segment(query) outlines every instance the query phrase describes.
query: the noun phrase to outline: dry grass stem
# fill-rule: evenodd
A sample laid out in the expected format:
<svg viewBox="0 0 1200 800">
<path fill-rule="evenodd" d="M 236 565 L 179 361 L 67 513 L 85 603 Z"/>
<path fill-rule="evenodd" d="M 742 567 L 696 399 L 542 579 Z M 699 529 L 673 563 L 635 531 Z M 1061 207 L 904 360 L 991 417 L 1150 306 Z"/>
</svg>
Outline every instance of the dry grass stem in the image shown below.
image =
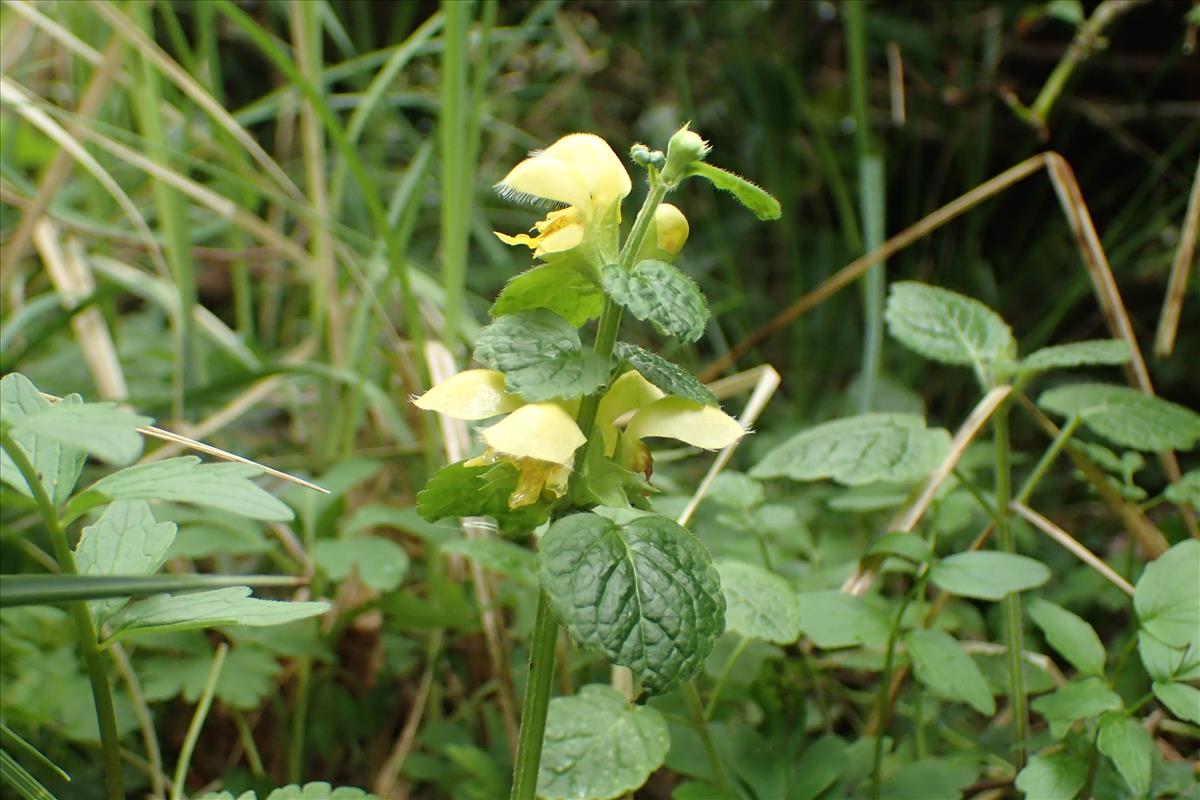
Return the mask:
<svg viewBox="0 0 1200 800">
<path fill-rule="evenodd" d="M 1024 504 L 1015 501 L 1009 505 L 1011 509 L 1054 540 L 1131 597 L 1134 595 L 1134 587 L 1098 557 L 1080 543 L 1067 532 Z"/>
<path fill-rule="evenodd" d="M 1177 335 L 1191 267 L 1195 259 L 1198 231 L 1200 227 L 1200 160 L 1194 177 L 1165 296 L 1155 339 L 1155 353 L 1162 359 L 1172 354 Z"/>
</svg>

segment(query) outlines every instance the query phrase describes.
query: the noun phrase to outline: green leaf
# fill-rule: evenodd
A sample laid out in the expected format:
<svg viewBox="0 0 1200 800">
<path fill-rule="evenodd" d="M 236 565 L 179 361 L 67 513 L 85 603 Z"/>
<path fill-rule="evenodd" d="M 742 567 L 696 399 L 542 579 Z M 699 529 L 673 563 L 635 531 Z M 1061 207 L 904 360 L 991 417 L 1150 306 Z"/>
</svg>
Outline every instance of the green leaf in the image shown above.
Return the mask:
<svg viewBox="0 0 1200 800">
<path fill-rule="evenodd" d="M 1127 343 L 1121 340 L 1089 340 L 1046 347 L 1035 351 L 1020 362 L 1019 370 L 1027 373 L 1055 369 L 1099 365 L 1119 365 L 1127 363 L 1131 357 L 1131 352 Z"/>
<path fill-rule="evenodd" d="M 1179 648 L 1188 648 L 1193 652 L 1200 651 L 1200 584 L 1200 541 L 1189 539 L 1176 545 L 1147 565 L 1135 588 L 1134 605 L 1142 629 L 1167 645 Z"/>
<path fill-rule="evenodd" d="M 1080 672 L 1101 675 L 1104 671 L 1106 652 L 1102 642 L 1090 624 L 1075 614 L 1055 604 L 1040 598 L 1034 598 L 1027 607 L 1031 618 L 1042 631 L 1048 643 Z"/>
<path fill-rule="evenodd" d="M 76 566 L 79 574 L 87 576 L 112 575 L 132 576 L 153 574 L 161 567 L 176 536 L 176 524 L 169 522 L 156 522 L 147 503 L 140 500 L 120 500 L 109 505 L 95 524 L 84 528 L 75 551 Z M 90 604 L 94 615 L 101 622 L 124 603 L 124 598 L 95 601 Z"/>
<path fill-rule="evenodd" d="M 705 499 L 731 509 L 747 511 L 761 504 L 765 499 L 765 489 L 760 482 L 743 473 L 731 470 L 724 470 L 713 480 Z"/>
<path fill-rule="evenodd" d="M 688 169 L 688 175 L 705 178 L 716 188 L 733 194 L 740 203 L 754 214 L 760 221 L 769 221 L 779 219 L 782 212 L 780 204 L 773 196 L 757 185 L 736 174 L 704 162 L 696 161 Z"/>
<path fill-rule="evenodd" d="M 941 428 L 926 428 L 923 419 L 915 415 L 886 413 L 871 413 L 820 424 L 788 439 L 770 451 L 749 473 L 756 478 L 786 477 L 800 482 L 830 478 L 843 485 L 856 486 L 884 481 L 901 483 L 916 481 L 936 467 L 949 451 L 950 435 Z"/>
<path fill-rule="evenodd" d="M 85 494 L 103 496 L 111 500 L 157 499 L 215 508 L 263 521 L 287 521 L 293 518 L 293 511 L 275 496 L 265 491 L 249 479 L 262 473 L 261 467 L 239 463 L 218 463 L 204 464 L 195 456 L 184 456 L 129 467 L 105 477 L 93 484 Z"/>
<path fill-rule="evenodd" d="M 949 556 L 934 564 L 930 573 L 931 580 L 942 590 L 960 596 L 988 600 L 1002 600 L 1007 593 L 1027 590 L 1045 584 L 1051 576 L 1049 569 L 1039 561 L 1020 555 L 991 551 L 969 551 Z"/>
<path fill-rule="evenodd" d="M 800 617 L 797 594 L 784 579 L 760 567 L 742 562 L 725 560 L 716 564 L 721 580 L 721 587 L 726 600 L 726 629 L 747 638 L 759 639 L 779 644 L 790 644 L 800 636 Z"/>
<path fill-rule="evenodd" d="M 929 758 L 900 764 L 884 778 L 880 800 L 961 800 L 964 790 L 976 780 L 978 769 L 973 763 L 964 763 L 947 758 Z"/>
<path fill-rule="evenodd" d="M 965 702 L 980 713 L 989 716 L 995 714 L 995 702 L 986 680 L 975 663 L 954 638 L 942 630 L 912 630 L 907 637 L 908 650 L 913 662 L 914 675 L 935 693 L 947 699 Z"/>
<path fill-rule="evenodd" d="M 85 458 L 84 450 L 76 447 L 66 446 L 33 433 L 13 430 L 12 437 L 25 451 L 42 479 L 43 487 L 56 505 L 68 500 L 81 471 Z M 34 385 L 20 373 L 11 373 L 0 380 L 0 421 L 14 427 L 26 416 L 41 412 L 50 407 L 50 402 L 43 398 Z M 31 491 L 8 453 L 0 449 L 0 479 L 12 486 L 27 497 L 32 497 Z M 67 395 L 59 403 L 68 407 L 83 404 L 79 395 Z"/>
<path fill-rule="evenodd" d="M 606 364 L 591 351 L 582 348 L 577 331 L 566 320 L 549 310 L 537 309 L 504 316 L 480 330 L 475 342 L 475 358 L 487 366 L 505 373 L 507 389 L 530 402 L 539 402 L 559 398 L 571 398 L 593 393 L 607 378 Z"/>
<path fill-rule="evenodd" d="M 1184 474 L 1179 481 L 1167 487 L 1163 496 L 1170 502 L 1180 505 L 1190 505 L 1193 510 L 1200 511 L 1200 470 L 1192 470 Z"/>
<path fill-rule="evenodd" d="M 1016 786 L 1028 800 L 1073 800 L 1086 782 L 1088 770 L 1087 762 L 1069 752 L 1057 752 L 1046 755 L 1033 756 L 1016 777 Z"/>
<path fill-rule="evenodd" d="M 191 574 L 187 575 L 115 576 L 53 575 L 0 575 L 0 608 L 36 605 L 48 605 L 78 601 L 112 598 L 146 597 L 167 592 L 182 592 L 232 586 L 296 586 L 303 580 L 292 576 Z"/>
<path fill-rule="evenodd" d="M 593 279 L 576 266 L 554 263 L 535 267 L 511 279 L 502 290 L 491 309 L 491 315 L 495 318 L 534 309 L 548 309 L 566 320 L 572 327 L 579 328 L 590 320 L 599 317 L 603 309 L 604 295 Z"/>
<path fill-rule="evenodd" d="M 868 547 L 867 555 L 891 555 L 900 557 L 917 564 L 929 561 L 933 556 L 933 552 L 928 542 L 917 534 L 901 532 L 890 532 L 881 536 Z"/>
<path fill-rule="evenodd" d="M 900 282 L 892 284 L 886 308 L 886 318 L 890 334 L 907 347 L 926 357 L 943 363 L 973 366 L 981 372 L 995 361 L 1015 357 L 1016 345 L 1009 327 L 1000 316 L 979 301 L 944 289 L 915 282 Z"/>
<path fill-rule="evenodd" d="M 468 467 L 462 461 L 442 468 L 426 484 L 417 497 L 417 511 L 425 521 L 434 522 L 451 517 L 484 516 L 495 517 L 502 530 L 532 530 L 548 518 L 550 509 L 542 502 L 512 510 L 508 504 L 510 495 L 515 491 L 519 476 L 517 468 L 508 462 Z"/>
<path fill-rule="evenodd" d="M 1166 644 L 1144 629 L 1140 629 L 1137 634 L 1139 655 L 1147 672 L 1152 679 L 1159 681 L 1179 680 L 1183 681 L 1200 679 L 1200 650 L 1192 643 L 1177 646 Z"/>
<path fill-rule="evenodd" d="M 1052 737 L 1062 738 L 1073 723 L 1078 720 L 1096 717 L 1105 712 L 1121 709 L 1121 699 L 1104 681 L 1095 677 L 1089 676 L 1070 681 L 1049 694 L 1041 696 L 1032 702 L 1032 708 L 1044 717 L 1049 724 Z"/>
<path fill-rule="evenodd" d="M 251 710 L 258 707 L 275 689 L 274 677 L 282 670 L 282 666 L 271 653 L 256 647 L 236 646 L 229 651 L 216 686 L 215 697 L 228 706 L 242 710 Z M 147 700 L 160 702 L 181 696 L 187 703 L 195 703 L 202 693 L 207 681 L 214 657 L 214 653 L 204 652 L 199 654 L 145 656 L 138 661 L 138 674 Z"/>
<path fill-rule="evenodd" d="M 324 613 L 330 607 L 328 602 L 292 602 L 269 600 L 251 597 L 251 588 L 244 586 L 176 595 L 159 595 L 127 605 L 110 619 L 114 638 L 151 630 L 180 630 L 218 626 L 247 625 L 255 626 L 281 624 Z"/>
<path fill-rule="evenodd" d="M 401 584 L 408 570 L 409 558 L 403 547 L 388 539 L 372 536 L 362 536 L 347 538 L 318 540 L 313 551 L 313 559 L 316 565 L 335 581 L 343 580 L 356 570 L 360 579 L 369 587 L 377 591 L 391 591 Z"/>
<path fill-rule="evenodd" d="M 525 586 L 537 587 L 537 563 L 536 556 L 532 551 L 511 542 L 491 537 L 472 539 L 464 538 L 451 541 L 441 547 L 443 553 L 460 555 L 475 562 L 484 568 L 506 576 Z"/>
<path fill-rule="evenodd" d="M 1039 397 L 1038 404 L 1047 410 L 1065 417 L 1078 416 L 1084 425 L 1098 435 L 1120 446 L 1143 451 L 1190 450 L 1200 438 L 1200 414 L 1185 407 L 1128 387 L 1096 383 L 1084 383 L 1064 386 L 1049 390 Z"/>
<path fill-rule="evenodd" d="M 1200 688 L 1183 683 L 1173 682 L 1161 682 L 1155 681 L 1152 685 L 1153 692 L 1156 698 L 1178 718 L 1200 726 Z"/>
<path fill-rule="evenodd" d="M 694 281 L 672 265 L 658 260 L 643 260 L 628 271 L 615 264 L 604 267 L 601 274 L 603 288 L 612 300 L 625 308 L 636 318 L 649 323 L 662 335 L 677 337 L 685 342 L 693 342 L 702 335 L 709 316 L 707 301 Z"/>
<path fill-rule="evenodd" d="M 616 358 L 632 367 L 648 381 L 668 394 L 684 398 L 701 404 L 714 406 L 718 405 L 717 399 L 707 387 L 686 370 L 654 353 L 637 346 L 622 342 L 615 344 L 614 354 Z"/>
<path fill-rule="evenodd" d="M 1121 714 L 1107 714 L 1101 718 L 1097 743 L 1099 751 L 1109 758 L 1138 797 L 1144 796 L 1150 789 L 1153 752 L 1155 745 L 1152 737 L 1140 723 Z"/>
<path fill-rule="evenodd" d="M 619 524 L 596 514 L 573 514 L 554 523 L 541 541 L 539 557 L 541 583 L 556 613 L 579 645 L 603 652 L 612 663 L 630 667 L 648 693 L 659 694 L 697 674 L 724 627 L 725 601 L 716 571 L 705 548 L 690 532 L 665 517 L 647 515 Z"/>
<path fill-rule="evenodd" d="M 889 623 L 879 611 L 865 602 L 862 598 L 834 590 L 799 593 L 798 598 L 801 632 L 812 640 L 815 645 L 824 649 L 830 649 L 863 645 L 872 647 L 884 645 L 888 639 Z"/>
<path fill-rule="evenodd" d="M 147 417 L 136 415 L 109 402 L 93 403 L 57 402 L 37 412 L 18 417 L 13 423 L 14 430 L 71 448 L 81 449 L 111 465 L 126 465 L 136 460 L 142 453 L 143 439 L 137 428 L 149 425 L 153 420 Z"/>
<path fill-rule="evenodd" d="M 311 782 L 303 785 L 291 784 L 272 790 L 263 800 L 380 800 L 377 796 L 360 789 L 352 787 L 334 787 L 326 782 Z M 230 792 L 209 793 L 200 797 L 199 800 L 259 800 L 256 792 L 250 789 L 235 798 Z"/>
</svg>

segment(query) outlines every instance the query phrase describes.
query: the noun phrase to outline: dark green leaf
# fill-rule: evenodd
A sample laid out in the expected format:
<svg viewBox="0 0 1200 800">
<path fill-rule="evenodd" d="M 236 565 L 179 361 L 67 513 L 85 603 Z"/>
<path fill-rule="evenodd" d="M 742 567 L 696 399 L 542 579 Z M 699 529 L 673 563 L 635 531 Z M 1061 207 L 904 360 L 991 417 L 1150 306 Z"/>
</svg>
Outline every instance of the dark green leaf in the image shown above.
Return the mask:
<svg viewBox="0 0 1200 800">
<path fill-rule="evenodd" d="M 628 271 L 617 265 L 608 265 L 602 271 L 602 283 L 605 291 L 613 301 L 624 307 L 636 318 L 649 323 L 662 335 L 678 337 L 685 342 L 695 341 L 702 335 L 709 316 L 708 305 L 698 286 L 676 267 L 661 261 L 644 260 Z"/>
<path fill-rule="evenodd" d="M 907 637 L 908 649 L 913 662 L 914 675 L 935 693 L 947 699 L 965 702 L 980 713 L 989 716 L 995 714 L 995 702 L 986 680 L 975 663 L 952 636 L 940 630 L 912 630 Z"/>
<path fill-rule="evenodd" d="M 1078 416 L 1084 425 L 1097 434 L 1120 446 L 1144 451 L 1159 452 L 1172 449 L 1189 450 L 1200 440 L 1200 414 L 1185 407 L 1128 387 L 1095 383 L 1085 383 L 1058 387 L 1045 392 L 1038 398 L 1038 406 L 1065 417 Z"/>
<path fill-rule="evenodd" d="M 555 263 L 535 267 L 511 279 L 500 293 L 491 309 L 491 315 L 495 318 L 533 309 L 547 309 L 562 317 L 572 326 L 577 328 L 600 315 L 603 309 L 604 295 L 595 282 L 580 269 L 574 266 Z"/>
<path fill-rule="evenodd" d="M 702 177 L 708 180 L 717 188 L 733 194 L 741 204 L 753 213 L 759 220 L 768 221 L 779 219 L 782 213 L 780 204 L 774 197 L 760 187 L 736 174 L 704 162 L 696 161 L 688 169 L 688 175 Z"/>
<path fill-rule="evenodd" d="M 1150 787 L 1152 760 L 1155 745 L 1152 737 L 1140 723 L 1121 714 L 1107 714 L 1101 719 L 1097 744 L 1099 750 L 1110 759 L 1138 797 L 1144 796 Z"/>
<path fill-rule="evenodd" d="M 1009 327 L 999 315 L 977 300 L 944 289 L 920 283 L 907 281 L 892 284 L 886 308 L 886 318 L 890 334 L 907 347 L 928 358 L 948 364 L 973 366 L 980 371 L 986 370 L 995 361 L 1015 357 L 1016 345 Z"/>
<path fill-rule="evenodd" d="M 944 591 L 961 596 L 987 600 L 1001 600 L 1008 593 L 1022 591 L 1037 587 L 1049 580 L 1051 574 L 1048 568 L 1039 561 L 1020 555 L 991 551 L 969 551 L 950 556 L 934 564 L 929 575 L 934 584 Z"/>
<path fill-rule="evenodd" d="M 1055 604 L 1040 598 L 1035 598 L 1029 603 L 1028 611 L 1035 624 L 1042 630 L 1049 644 L 1081 672 L 1099 675 L 1103 675 L 1106 658 L 1104 646 L 1092 626 L 1079 616 Z"/>
<path fill-rule="evenodd" d="M 606 366 L 593 352 L 582 348 L 577 331 L 566 320 L 549 310 L 537 309 L 504 316 L 479 331 L 475 346 L 475 358 L 486 366 L 505 372 L 507 389 L 531 402 L 539 402 L 557 398 L 571 398 L 593 393 L 607 379 Z"/>
<path fill-rule="evenodd" d="M 217 508 L 255 519 L 270 521 L 287 521 L 293 518 L 293 511 L 277 498 L 249 480 L 262 473 L 261 467 L 240 463 L 220 463 L 202 464 L 198 457 L 184 456 L 129 467 L 107 476 L 91 486 L 85 494 L 103 496 L 110 500 L 157 499 Z"/>
<path fill-rule="evenodd" d="M 618 342 L 615 347 L 614 354 L 616 358 L 632 367 L 648 381 L 666 393 L 687 399 L 701 404 L 714 406 L 718 405 L 717 399 L 708 388 L 686 370 L 654 353 L 637 346 L 622 342 Z"/>
</svg>

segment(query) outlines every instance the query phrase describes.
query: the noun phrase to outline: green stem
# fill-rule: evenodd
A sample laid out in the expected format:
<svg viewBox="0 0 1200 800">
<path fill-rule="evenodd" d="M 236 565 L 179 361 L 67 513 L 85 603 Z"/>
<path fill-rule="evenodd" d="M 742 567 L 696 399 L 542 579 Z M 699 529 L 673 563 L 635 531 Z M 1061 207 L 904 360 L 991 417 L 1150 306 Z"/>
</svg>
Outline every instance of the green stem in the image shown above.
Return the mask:
<svg viewBox="0 0 1200 800">
<path fill-rule="evenodd" d="M 72 602 L 67 605 L 76 631 L 77 644 L 86 666 L 93 696 L 104 757 L 106 793 L 109 800 L 121 800 L 124 796 L 120 748 L 111 688 L 108 682 L 89 609 L 85 602 Z M 36 468 L 24 450 L 12 437 L 6 428 L 0 426 L 0 446 L 10 457 L 30 489 L 49 534 L 59 568 L 64 575 L 78 575 L 75 560 L 55 507 L 40 479 Z"/>
<path fill-rule="evenodd" d="M 916 591 L 918 584 L 905 598 L 897 612 L 890 629 L 887 643 L 884 668 L 879 680 L 879 688 L 877 702 L 877 716 L 878 720 L 874 745 L 872 797 L 877 800 L 881 797 L 882 780 L 882 764 L 884 752 L 884 743 L 890 708 L 890 692 L 891 678 L 894 665 L 896 639 L 901 626 L 903 616 Z"/>
<path fill-rule="evenodd" d="M 1034 469 L 1027 478 L 1015 497 L 1013 502 L 1022 503 L 1026 502 L 1053 462 L 1067 444 L 1073 434 L 1080 424 L 1080 417 L 1074 416 L 1069 419 L 1067 424 L 1063 427 L 1039 460 Z"/>
<path fill-rule="evenodd" d="M 559 626 L 544 592 L 539 598 L 535 624 L 530 647 L 529 676 L 524 697 L 511 794 L 512 800 L 534 800 L 554 669 L 555 648 Z"/>
<path fill-rule="evenodd" d="M 1004 601 L 1005 636 L 1009 676 L 1009 702 L 1013 719 L 1014 759 L 1018 771 L 1024 765 L 1029 726 L 1023 681 L 1022 660 L 1023 627 L 1020 595 L 1016 591 L 1006 595 Z M 992 420 L 995 443 L 995 469 L 996 533 L 1002 550 L 1008 553 L 1015 553 L 1014 533 L 1009 519 L 1011 480 L 1009 457 L 1008 407 L 1005 403 L 995 413 Z"/>
<path fill-rule="evenodd" d="M 712 690 L 708 702 L 705 707 L 703 716 L 706 721 L 711 719 L 724 685 L 728 679 L 736 662 L 749 644 L 751 640 L 743 637 L 739 641 L 726 663 Z"/>
<path fill-rule="evenodd" d="M 706 713 L 694 681 L 688 681 L 681 686 L 684 698 L 688 706 L 694 728 L 704 748 L 714 779 L 717 783 L 717 788 L 727 795 L 733 795 L 733 789 L 710 732 L 707 724 Z"/>
<path fill-rule="evenodd" d="M 175 770 L 170 800 L 178 800 L 182 798 L 191 757 L 210 708 L 229 646 L 222 642 L 217 649 L 200 698 L 185 736 Z"/>
</svg>

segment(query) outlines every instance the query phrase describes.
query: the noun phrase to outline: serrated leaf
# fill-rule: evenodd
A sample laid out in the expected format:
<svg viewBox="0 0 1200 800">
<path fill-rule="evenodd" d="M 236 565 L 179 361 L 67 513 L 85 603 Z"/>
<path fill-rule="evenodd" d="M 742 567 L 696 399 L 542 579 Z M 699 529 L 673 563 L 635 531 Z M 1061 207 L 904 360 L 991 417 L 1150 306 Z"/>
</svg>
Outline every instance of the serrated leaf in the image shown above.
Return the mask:
<svg viewBox="0 0 1200 800">
<path fill-rule="evenodd" d="M 578 328 L 590 320 L 599 317 L 603 309 L 604 295 L 593 279 L 576 266 L 553 263 L 535 267 L 511 279 L 502 290 L 491 309 L 491 315 L 495 318 L 533 309 L 547 309 L 562 317 L 572 326 Z"/>
<path fill-rule="evenodd" d="M 725 602 L 717 573 L 704 546 L 688 531 L 665 517 L 647 515 L 619 524 L 596 514 L 573 514 L 554 523 L 541 541 L 539 556 L 539 580 L 555 611 L 573 637 L 582 646 L 603 652 L 612 663 L 630 667 L 648 693 L 659 694 L 696 674 L 724 629 Z"/>
<path fill-rule="evenodd" d="M 253 626 L 282 624 L 324 613 L 329 607 L 328 602 L 292 602 L 269 600 L 252 597 L 250 587 L 232 587 L 178 595 L 160 595 L 131 603 L 123 608 L 109 620 L 114 638 L 151 630 L 180 630 L 218 626 L 249 625 Z"/>
<path fill-rule="evenodd" d="M 448 542 L 441 547 L 443 553 L 460 555 L 473 561 L 485 568 L 511 578 L 522 585 L 537 587 L 537 564 L 536 555 L 531 551 L 514 543 L 500 539 L 488 537 L 472 539 L 463 538 Z"/>
<path fill-rule="evenodd" d="M 1153 692 L 1156 698 L 1164 705 L 1178 718 L 1200 726 L 1200 688 L 1183 683 L 1155 681 L 1152 685 Z"/>
<path fill-rule="evenodd" d="M 1107 714 L 1101 718 L 1097 743 L 1099 751 L 1110 759 L 1137 796 L 1142 797 L 1149 791 L 1154 747 L 1154 740 L 1140 723 L 1121 714 Z"/>
<path fill-rule="evenodd" d="M 220 701 L 230 707 L 245 710 L 256 709 L 274 688 L 274 678 L 283 668 L 273 655 L 259 648 L 237 646 L 229 651 L 216 686 L 215 695 Z M 151 701 L 165 701 L 179 696 L 188 703 L 195 703 L 202 693 L 212 667 L 214 654 L 206 652 L 198 654 L 176 655 L 151 655 L 139 659 L 137 670 L 146 698 Z"/>
<path fill-rule="evenodd" d="M 1086 427 L 1117 445 L 1143 451 L 1190 450 L 1200 438 L 1200 414 L 1185 407 L 1128 387 L 1096 383 L 1084 383 L 1064 386 L 1049 390 L 1039 397 L 1038 406 L 1065 417 L 1078 416 Z"/>
<path fill-rule="evenodd" d="M 926 357 L 943 363 L 973 366 L 981 372 L 997 360 L 1014 357 L 1016 346 L 1010 328 L 999 315 L 977 300 L 937 287 L 915 282 L 899 282 L 892 284 L 886 308 L 886 319 L 890 334 L 907 347 Z"/>
<path fill-rule="evenodd" d="M 1086 783 L 1088 771 L 1088 765 L 1086 761 L 1068 752 L 1056 752 L 1050 754 L 1033 756 L 1016 777 L 1016 787 L 1030 800 L 1073 800 Z"/>
<path fill-rule="evenodd" d="M 83 467 L 85 454 L 82 449 L 63 445 L 57 441 L 46 439 L 34 433 L 13 430 L 12 437 L 24 450 L 42 479 L 43 487 L 56 505 L 67 500 Z M 23 417 L 41 412 L 50 407 L 49 401 L 45 400 L 29 380 L 19 373 L 11 373 L 0 380 L 0 421 L 15 426 Z M 7 452 L 0 450 L 0 479 L 28 497 L 33 496 L 28 485 Z M 83 404 L 79 395 L 69 395 L 60 401 L 60 405 L 69 407 Z"/>
<path fill-rule="evenodd" d="M 71 448 L 80 449 L 109 464 L 123 466 L 136 460 L 142 454 L 143 438 L 136 428 L 151 424 L 153 420 L 117 407 L 115 403 L 70 403 L 58 402 L 38 411 L 18 418 L 12 423 L 14 431 L 24 433 Z"/>
<path fill-rule="evenodd" d="M 1070 681 L 1049 694 L 1036 698 L 1032 703 L 1032 708 L 1044 717 L 1050 725 L 1051 736 L 1062 738 L 1073 723 L 1079 720 L 1098 716 L 1104 712 L 1120 709 L 1122 704 L 1121 699 L 1103 680 L 1091 676 Z"/>
<path fill-rule="evenodd" d="M 885 413 L 871 413 L 823 423 L 790 438 L 770 451 L 749 473 L 756 478 L 786 477 L 800 482 L 830 478 L 844 485 L 856 486 L 879 482 L 910 482 L 920 479 L 939 464 L 949 451 L 950 439 L 948 432 L 939 428 L 926 428 L 924 420 L 916 415 Z"/>
<path fill-rule="evenodd" d="M 995 714 L 995 702 L 986 680 L 976 664 L 953 637 L 942 630 L 912 630 L 906 638 L 915 676 L 935 693 L 947 699 L 965 702 L 980 713 L 989 716 Z"/>
<path fill-rule="evenodd" d="M 630 704 L 624 697 L 607 686 L 587 684 L 575 695 L 555 698 L 550 701 L 537 786 L 537 796 L 546 800 L 574 800 L 578 798 L 606 800 L 630 793 L 642 786 L 653 771 L 664 763 L 670 744 L 668 725 L 657 710 L 648 706 Z"/>
<path fill-rule="evenodd" d="M 790 644 L 800 636 L 800 618 L 797 593 L 784 579 L 758 566 L 738 561 L 724 560 L 716 564 L 721 580 L 721 587 L 726 600 L 726 629 L 747 638 L 759 639 L 779 644 Z"/>
<path fill-rule="evenodd" d="M 662 335 L 677 337 L 685 342 L 693 342 L 702 335 L 709 316 L 707 301 L 694 281 L 672 265 L 658 260 L 643 260 L 627 271 L 618 265 L 607 265 L 601 272 L 602 286 L 612 300 L 625 308 L 636 318 L 649 323 Z"/>
<path fill-rule="evenodd" d="M 779 201 L 759 186 L 736 174 L 704 162 L 692 162 L 687 175 L 703 177 L 713 184 L 718 189 L 731 193 L 745 207 L 753 213 L 759 220 L 768 221 L 779 219 L 782 212 Z"/>
<path fill-rule="evenodd" d="M 1106 652 L 1100 638 L 1090 624 L 1077 615 L 1055 604 L 1040 598 L 1035 598 L 1029 604 L 1028 611 L 1032 620 L 1042 631 L 1051 646 L 1081 672 L 1099 675 L 1103 675 L 1106 659 Z"/>
<path fill-rule="evenodd" d="M 1142 630 L 1169 646 L 1188 649 L 1192 652 L 1200 652 L 1200 588 L 1200 541 L 1189 539 L 1172 547 L 1147 566 L 1135 587 L 1134 605 Z"/>
<path fill-rule="evenodd" d="M 280 500 L 249 480 L 263 472 L 258 466 L 239 463 L 203 463 L 195 456 L 184 456 L 129 467 L 105 477 L 88 488 L 86 495 L 99 494 L 111 500 L 157 499 L 221 509 L 255 519 L 267 521 L 287 521 L 293 518 L 293 511 Z"/>
<path fill-rule="evenodd" d="M 535 309 L 501 317 L 478 332 L 475 345 L 475 358 L 487 366 L 505 373 L 507 389 L 530 402 L 539 402 L 559 398 L 569 398 L 592 394 L 607 378 L 606 365 L 594 352 L 582 348 L 577 331 L 566 320 L 549 310 Z"/>
<path fill-rule="evenodd" d="M 801 631 L 818 647 L 828 649 L 857 646 L 882 646 L 888 639 L 889 623 L 879 611 L 865 602 L 862 598 L 834 590 L 799 593 L 798 598 Z"/>
<path fill-rule="evenodd" d="M 1019 366 L 1020 372 L 1034 372 L 1055 369 L 1085 366 L 1118 365 L 1127 363 L 1131 357 L 1131 352 L 1127 343 L 1121 340 L 1087 340 L 1042 348 L 1031 354 L 1021 361 Z"/>
<path fill-rule="evenodd" d="M 323 539 L 318 541 L 313 550 L 313 560 L 317 566 L 335 581 L 344 580 L 355 569 L 363 583 L 377 591 L 390 591 L 401 585 L 409 566 L 409 558 L 403 547 L 388 539 L 372 536 L 361 536 L 337 539 Z"/>
<path fill-rule="evenodd" d="M 944 591 L 961 596 L 994 601 L 1003 599 L 1006 594 L 1036 588 L 1049 580 L 1051 574 L 1048 568 L 1039 561 L 1021 555 L 991 551 L 970 551 L 952 555 L 934 564 L 930 573 L 931 581 Z"/>
<path fill-rule="evenodd" d="M 425 485 L 417 496 L 417 514 L 430 523 L 451 517 L 484 516 L 494 517 L 503 531 L 532 530 L 548 518 L 549 508 L 542 502 L 513 510 L 509 508 L 509 497 L 516 489 L 519 477 L 518 470 L 511 464 L 502 461 L 495 464 L 469 467 L 462 461 L 442 468 Z"/>
<path fill-rule="evenodd" d="M 109 505 L 95 524 L 84 528 L 75 551 L 76 566 L 79 574 L 88 576 L 107 575 L 153 575 L 161 567 L 176 536 L 176 524 L 169 522 L 157 522 L 146 502 L 139 500 L 119 500 Z M 96 619 L 101 622 L 127 601 L 122 598 L 93 601 L 89 604 Z"/>
<path fill-rule="evenodd" d="M 1180 505 L 1190 505 L 1195 511 L 1200 511 L 1200 470 L 1192 470 L 1184 474 L 1179 481 L 1167 487 L 1163 496 L 1170 502 Z"/>
<path fill-rule="evenodd" d="M 700 404 L 714 406 L 718 405 L 717 399 L 709 389 L 689 372 L 656 354 L 637 346 L 622 342 L 617 342 L 613 351 L 616 358 L 632 367 L 648 381 L 668 394 L 691 400 Z"/>
</svg>

